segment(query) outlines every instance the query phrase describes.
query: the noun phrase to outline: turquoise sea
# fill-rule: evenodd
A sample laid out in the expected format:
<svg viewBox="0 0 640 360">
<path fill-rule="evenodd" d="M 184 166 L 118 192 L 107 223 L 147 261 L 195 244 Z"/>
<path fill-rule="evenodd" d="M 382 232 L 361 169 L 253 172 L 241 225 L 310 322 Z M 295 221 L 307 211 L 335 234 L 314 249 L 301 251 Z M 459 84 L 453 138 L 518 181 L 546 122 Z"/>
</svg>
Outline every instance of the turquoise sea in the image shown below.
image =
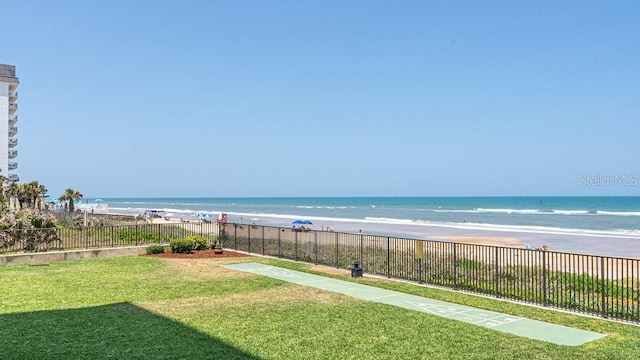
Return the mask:
<svg viewBox="0 0 640 360">
<path fill-rule="evenodd" d="M 534 245 L 556 243 L 566 250 L 582 249 L 586 243 L 589 250 L 604 250 L 607 254 L 632 252 L 640 257 L 640 197 L 309 197 L 287 198 L 120 198 L 104 199 L 111 212 L 136 213 L 148 210 L 161 210 L 171 217 L 190 219 L 197 213 L 209 213 L 214 219 L 220 211 L 227 213 L 230 222 L 237 222 L 289 226 L 294 219 L 311 219 L 316 227 L 331 226 L 342 231 L 364 231 L 395 236 L 402 235 L 409 237 L 428 238 L 434 234 L 477 236 L 514 236 L 525 240 Z M 601 241 L 587 244 L 587 240 L 593 238 Z"/>
</svg>

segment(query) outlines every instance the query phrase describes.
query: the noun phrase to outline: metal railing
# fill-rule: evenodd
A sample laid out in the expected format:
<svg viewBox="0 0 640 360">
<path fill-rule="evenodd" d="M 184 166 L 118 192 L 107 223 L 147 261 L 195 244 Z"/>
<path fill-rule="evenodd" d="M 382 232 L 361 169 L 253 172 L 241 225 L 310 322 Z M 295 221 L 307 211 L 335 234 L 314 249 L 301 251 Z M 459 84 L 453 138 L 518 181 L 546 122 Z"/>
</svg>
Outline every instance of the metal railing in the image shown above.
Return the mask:
<svg viewBox="0 0 640 360">
<path fill-rule="evenodd" d="M 243 251 L 347 269 L 357 260 L 365 273 L 477 293 L 507 299 L 636 323 L 640 323 L 640 260 L 549 251 L 531 250 L 516 248 L 400 238 L 374 235 L 317 231 L 299 232 L 286 228 L 241 224 L 226 224 L 221 227 L 221 235 L 224 239 L 225 247 Z"/>
<path fill-rule="evenodd" d="M 538 250 L 390 237 L 375 235 L 318 231 L 299 232 L 288 228 L 241 224 L 174 223 L 39 229 L 35 230 L 0 230 L 0 254 L 23 252 L 36 252 L 159 244 L 191 235 L 203 236 L 212 244 L 220 237 L 225 248 L 347 269 L 357 260 L 365 273 L 373 274 L 534 304 L 636 323 L 640 323 L 640 260 Z"/>
<path fill-rule="evenodd" d="M 0 254 L 7 254 L 29 252 L 63 251 L 68 250 L 148 245 L 155 244 L 165 244 L 172 240 L 186 237 L 190 235 L 197 235 L 205 237 L 212 246 L 216 241 L 218 233 L 217 224 L 213 223 L 186 223 L 155 224 L 149 223 L 130 225 L 106 226 L 96 226 L 23 230 L 0 230 Z"/>
<path fill-rule="evenodd" d="M 0 64 L 0 76 L 15 77 L 15 65 L 12 65 Z"/>
</svg>

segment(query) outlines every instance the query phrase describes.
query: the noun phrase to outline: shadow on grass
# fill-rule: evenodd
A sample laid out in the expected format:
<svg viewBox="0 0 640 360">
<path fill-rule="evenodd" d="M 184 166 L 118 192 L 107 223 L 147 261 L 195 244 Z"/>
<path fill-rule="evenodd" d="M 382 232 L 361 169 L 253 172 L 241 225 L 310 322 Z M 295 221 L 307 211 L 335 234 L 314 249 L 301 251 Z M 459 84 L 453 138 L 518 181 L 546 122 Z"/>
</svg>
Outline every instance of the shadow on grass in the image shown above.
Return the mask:
<svg viewBox="0 0 640 360">
<path fill-rule="evenodd" d="M 215 359 L 260 359 L 255 356 L 181 323 L 151 312 L 130 303 L 118 303 L 109 305 L 76 309 L 44 311 L 0 315 L 0 359 Z"/>
</svg>

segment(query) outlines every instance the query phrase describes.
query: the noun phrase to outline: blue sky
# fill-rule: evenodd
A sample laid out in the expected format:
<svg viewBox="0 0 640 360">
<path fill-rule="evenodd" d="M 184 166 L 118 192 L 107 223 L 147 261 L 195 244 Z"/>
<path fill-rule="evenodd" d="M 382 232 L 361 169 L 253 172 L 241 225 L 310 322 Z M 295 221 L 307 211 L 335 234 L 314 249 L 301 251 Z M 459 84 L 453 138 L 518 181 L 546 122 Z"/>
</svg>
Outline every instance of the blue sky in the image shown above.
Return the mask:
<svg viewBox="0 0 640 360">
<path fill-rule="evenodd" d="M 2 2 L 4 37 L 0 63 L 16 65 L 19 78 L 19 172 L 22 182 L 37 180 L 48 187 L 50 196 L 59 196 L 66 186 L 76 188 L 87 197 L 256 196 L 444 196 L 523 195 L 640 195 L 640 101 L 640 3 L 636 1 L 151 1 L 20 1 Z M 583 180 L 618 177 L 618 182 Z"/>
</svg>

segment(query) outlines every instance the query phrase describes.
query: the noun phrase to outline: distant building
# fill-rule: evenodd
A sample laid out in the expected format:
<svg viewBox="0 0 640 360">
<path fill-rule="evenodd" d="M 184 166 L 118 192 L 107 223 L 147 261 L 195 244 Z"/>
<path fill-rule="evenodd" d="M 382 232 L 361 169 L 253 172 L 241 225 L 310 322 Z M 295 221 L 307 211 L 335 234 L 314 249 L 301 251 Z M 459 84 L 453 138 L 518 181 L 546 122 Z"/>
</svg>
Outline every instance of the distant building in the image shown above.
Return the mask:
<svg viewBox="0 0 640 360">
<path fill-rule="evenodd" d="M 19 153 L 15 149 L 19 141 L 16 137 L 18 129 L 16 125 L 18 118 L 17 112 L 18 108 L 17 100 L 18 96 L 17 89 L 19 81 L 15 73 L 15 66 L 0 64 L 0 175 L 6 176 L 12 181 L 19 181 L 18 175 L 14 172 L 19 167 L 15 159 Z"/>
</svg>

